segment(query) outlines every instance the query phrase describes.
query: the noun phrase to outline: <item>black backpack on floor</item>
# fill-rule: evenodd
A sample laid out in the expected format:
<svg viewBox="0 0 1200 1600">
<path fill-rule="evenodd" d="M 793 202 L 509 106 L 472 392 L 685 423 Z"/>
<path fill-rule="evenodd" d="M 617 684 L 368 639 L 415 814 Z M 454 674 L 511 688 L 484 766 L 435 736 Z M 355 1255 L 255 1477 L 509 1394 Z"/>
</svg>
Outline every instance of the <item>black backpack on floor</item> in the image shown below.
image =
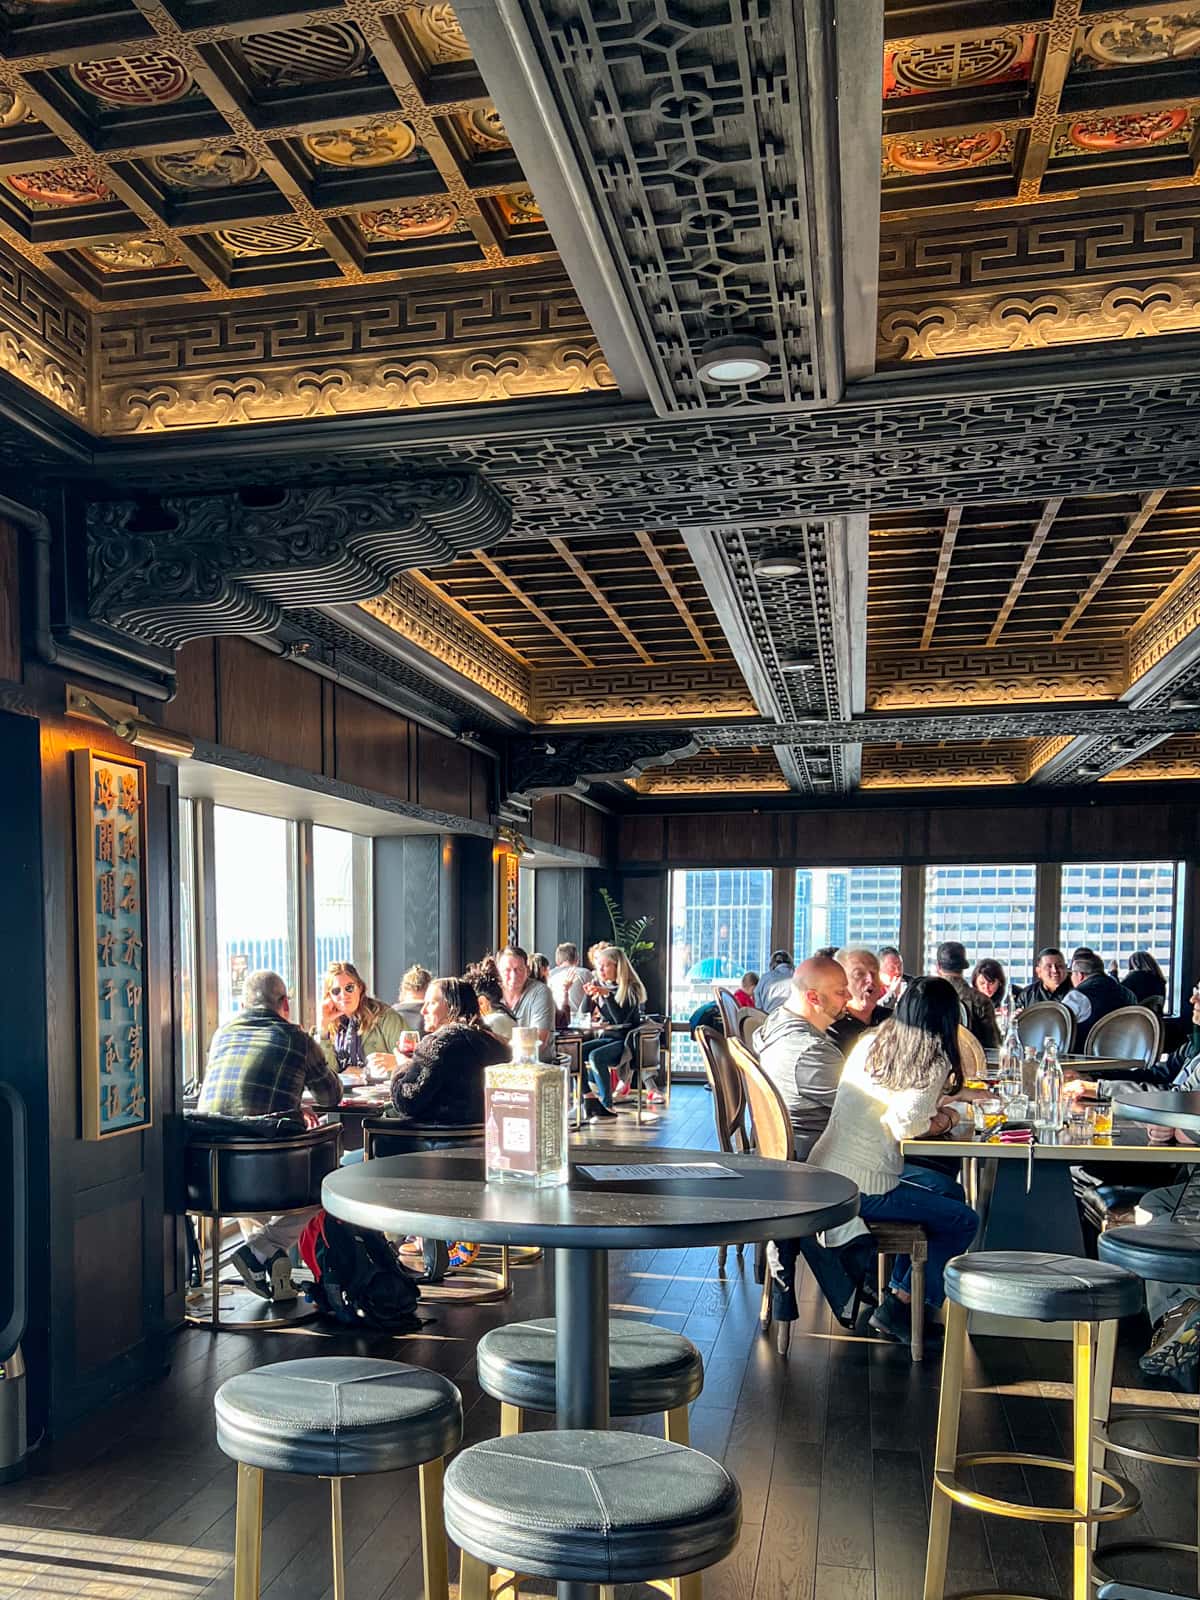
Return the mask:
<svg viewBox="0 0 1200 1600">
<path fill-rule="evenodd" d="M 422 1322 L 416 1314 L 420 1293 L 414 1278 L 403 1269 L 382 1234 L 352 1226 L 321 1210 L 306 1226 L 299 1243 L 300 1255 L 316 1280 L 305 1293 L 322 1312 L 348 1325 L 389 1333 L 405 1333 L 421 1328 Z"/>
</svg>

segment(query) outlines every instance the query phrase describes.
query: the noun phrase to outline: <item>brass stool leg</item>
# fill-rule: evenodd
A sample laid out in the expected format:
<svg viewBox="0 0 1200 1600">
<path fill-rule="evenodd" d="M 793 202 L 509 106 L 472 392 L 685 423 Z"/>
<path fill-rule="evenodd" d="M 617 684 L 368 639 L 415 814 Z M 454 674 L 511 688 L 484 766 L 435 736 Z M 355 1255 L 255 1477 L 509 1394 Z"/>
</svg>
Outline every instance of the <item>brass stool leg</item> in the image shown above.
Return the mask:
<svg viewBox="0 0 1200 1600">
<path fill-rule="evenodd" d="M 209 1238 L 210 1258 L 211 1330 L 214 1334 L 220 1330 L 219 1312 L 220 1307 L 219 1249 L 220 1219 L 212 1216 L 209 1220 Z"/>
<path fill-rule="evenodd" d="M 342 1503 L 341 1492 L 342 1478 L 332 1476 L 329 1480 L 331 1493 L 331 1536 L 334 1600 L 346 1600 Z"/>
<path fill-rule="evenodd" d="M 1097 1474 L 1104 1467 L 1106 1455 L 1104 1443 L 1096 1435 L 1106 1429 L 1110 1419 L 1113 1381 L 1119 1323 L 1113 1320 L 1100 1323 L 1098 1332 L 1092 1412 L 1093 1426 L 1092 1464 L 1093 1468 L 1092 1507 L 1097 1510 L 1102 1503 L 1103 1485 Z M 1091 1530 L 1091 1547 L 1095 1549 L 1100 1525 L 1094 1524 Z"/>
<path fill-rule="evenodd" d="M 501 1403 L 500 1437 L 509 1437 L 520 1434 L 523 1429 L 523 1416 L 521 1408 L 505 1403 Z"/>
<path fill-rule="evenodd" d="M 936 1477 L 938 1473 L 954 1474 L 956 1464 L 963 1378 L 967 1340 L 967 1311 L 956 1302 L 950 1301 L 946 1321 L 937 1435 L 934 1462 L 935 1482 L 932 1490 L 929 1534 L 923 1596 L 923 1600 L 944 1600 L 952 1502 L 938 1487 Z"/>
<path fill-rule="evenodd" d="M 878 1252 L 877 1257 L 877 1293 L 879 1305 L 883 1304 L 887 1288 L 888 1270 L 890 1257 L 884 1252 Z"/>
<path fill-rule="evenodd" d="M 464 1550 L 461 1559 L 459 1600 L 489 1600 L 489 1570 L 486 1564 Z"/>
<path fill-rule="evenodd" d="M 238 1462 L 234 1564 L 234 1600 L 259 1600 L 261 1578 L 263 1470 Z"/>
<path fill-rule="evenodd" d="M 686 1446 L 690 1444 L 689 1407 L 685 1404 L 664 1413 L 665 1430 L 663 1435 L 667 1441 Z"/>
<path fill-rule="evenodd" d="M 1089 1520 L 1092 1507 L 1093 1426 L 1095 1346 L 1096 1324 L 1089 1322 L 1075 1322 L 1073 1329 L 1073 1507 L 1082 1518 L 1073 1525 L 1072 1600 L 1090 1600 L 1091 1562 L 1091 1524 Z"/>
<path fill-rule="evenodd" d="M 425 1587 L 424 1600 L 448 1600 L 448 1559 L 446 1535 L 444 1526 L 442 1500 L 444 1463 L 441 1457 L 419 1466 L 419 1479 L 423 1570 Z"/>
<path fill-rule="evenodd" d="M 672 1579 L 672 1586 L 675 1600 L 702 1600 L 702 1576 L 699 1572 Z"/>
</svg>

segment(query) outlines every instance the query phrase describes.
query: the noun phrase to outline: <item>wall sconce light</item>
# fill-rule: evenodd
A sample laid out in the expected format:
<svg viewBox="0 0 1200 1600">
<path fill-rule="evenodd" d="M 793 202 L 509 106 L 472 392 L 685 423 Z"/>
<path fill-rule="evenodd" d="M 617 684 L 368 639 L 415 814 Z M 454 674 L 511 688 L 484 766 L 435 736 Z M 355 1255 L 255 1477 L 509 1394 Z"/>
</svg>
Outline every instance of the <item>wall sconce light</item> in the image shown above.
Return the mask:
<svg viewBox="0 0 1200 1600">
<path fill-rule="evenodd" d="M 66 714 L 101 725 L 117 737 L 139 749 L 179 758 L 188 758 L 194 754 L 194 743 L 186 737 L 160 727 L 143 718 L 133 705 L 90 693 L 69 684 L 66 693 Z"/>
</svg>

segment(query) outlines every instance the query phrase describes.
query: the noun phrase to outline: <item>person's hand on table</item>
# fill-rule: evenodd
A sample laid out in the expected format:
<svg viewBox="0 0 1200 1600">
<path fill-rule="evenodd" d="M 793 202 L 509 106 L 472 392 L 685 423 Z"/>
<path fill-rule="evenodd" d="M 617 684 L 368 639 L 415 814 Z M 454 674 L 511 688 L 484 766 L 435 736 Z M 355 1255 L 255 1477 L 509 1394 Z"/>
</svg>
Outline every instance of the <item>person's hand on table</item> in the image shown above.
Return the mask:
<svg viewBox="0 0 1200 1600">
<path fill-rule="evenodd" d="M 1064 1081 L 1063 1094 L 1072 1099 L 1076 1099 L 1081 1095 L 1090 1094 L 1094 1086 L 1081 1079 L 1075 1078 L 1069 1078 Z"/>
<path fill-rule="evenodd" d="M 324 1116 L 316 1110 L 313 1106 L 303 1106 L 302 1112 L 306 1129 L 313 1129 L 321 1125 Z"/>
<path fill-rule="evenodd" d="M 365 1075 L 362 1069 L 355 1067 L 350 1067 L 338 1074 L 341 1083 L 347 1087 L 359 1085 L 365 1082 Z"/>
<path fill-rule="evenodd" d="M 389 1078 L 398 1065 L 397 1059 L 391 1052 L 372 1052 L 367 1058 L 367 1067 L 369 1072 L 377 1075 L 380 1079 Z"/>
<path fill-rule="evenodd" d="M 1177 1132 L 1173 1127 L 1154 1124 L 1150 1124 L 1147 1128 L 1148 1141 L 1152 1145 L 1166 1145 L 1171 1144 Z"/>
</svg>

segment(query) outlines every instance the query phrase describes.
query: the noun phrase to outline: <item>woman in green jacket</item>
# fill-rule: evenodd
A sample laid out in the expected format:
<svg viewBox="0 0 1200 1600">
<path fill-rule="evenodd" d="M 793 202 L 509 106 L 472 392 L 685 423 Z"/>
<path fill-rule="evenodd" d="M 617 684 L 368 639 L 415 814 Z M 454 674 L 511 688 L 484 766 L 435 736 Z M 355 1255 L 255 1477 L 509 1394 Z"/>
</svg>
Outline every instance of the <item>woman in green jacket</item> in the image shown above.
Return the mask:
<svg viewBox="0 0 1200 1600">
<path fill-rule="evenodd" d="M 405 1029 L 404 1019 L 390 1007 L 369 994 L 357 969 L 350 962 L 332 962 L 324 978 L 319 1040 L 328 1062 L 345 1082 L 363 1082 L 369 1067 L 376 1075 L 390 1074 L 396 1067 L 395 1047 Z"/>
</svg>

